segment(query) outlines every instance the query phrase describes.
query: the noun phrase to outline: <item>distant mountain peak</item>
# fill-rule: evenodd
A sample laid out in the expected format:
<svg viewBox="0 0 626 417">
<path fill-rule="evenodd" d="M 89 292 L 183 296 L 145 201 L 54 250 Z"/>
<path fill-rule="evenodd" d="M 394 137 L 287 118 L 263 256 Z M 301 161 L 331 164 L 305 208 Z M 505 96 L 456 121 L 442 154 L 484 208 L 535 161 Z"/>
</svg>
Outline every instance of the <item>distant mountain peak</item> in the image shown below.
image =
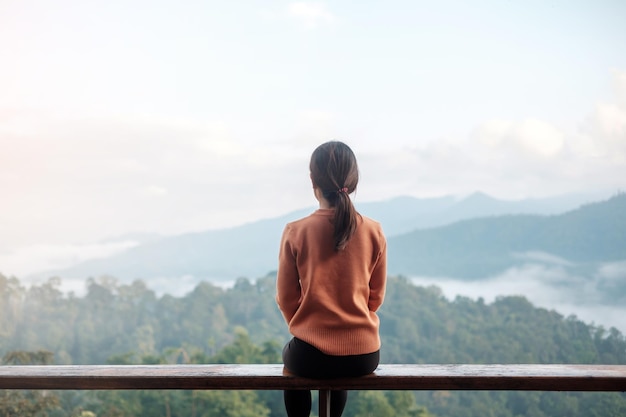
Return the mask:
<svg viewBox="0 0 626 417">
<path fill-rule="evenodd" d="M 226 229 L 202 231 L 173 236 L 167 236 L 146 241 L 109 257 L 87 260 L 66 269 L 42 272 L 44 276 L 56 275 L 70 279 L 109 274 L 126 281 L 138 278 L 149 280 L 167 277 L 193 276 L 197 279 L 210 279 L 216 281 L 223 281 L 241 276 L 251 277 L 275 269 L 279 242 L 285 223 L 304 216 L 314 209 L 310 207 L 275 218 L 266 219 Z M 458 230 L 457 226 L 444 229 L 439 228 L 474 219 L 475 223 L 499 231 L 503 222 L 494 229 L 487 221 L 496 217 L 516 214 L 553 215 L 565 213 L 579 207 L 582 199 L 573 198 L 562 199 L 508 201 L 496 199 L 479 190 L 461 201 L 451 196 L 424 198 L 401 196 L 382 202 L 358 202 L 357 207 L 359 212 L 382 223 L 391 248 L 395 237 L 402 238 L 418 230 L 427 231 L 408 245 L 394 249 L 399 256 L 405 249 L 423 247 L 424 254 L 439 244 L 441 257 L 449 253 L 452 257 L 445 258 L 442 265 L 432 266 L 435 272 L 443 270 L 445 265 L 454 263 L 453 249 L 460 244 L 458 257 L 467 257 L 471 250 L 491 245 L 496 241 L 479 234 L 469 244 L 462 235 L 447 235 L 451 231 Z M 559 255 L 556 251 L 537 240 L 544 235 L 538 232 L 534 238 L 537 244 L 522 248 L 512 247 L 510 251 L 517 252 L 539 251 Z M 587 210 L 570 214 L 575 218 L 570 220 L 572 227 L 558 229 L 578 231 L 588 215 Z M 604 213 L 616 213 L 620 210 L 612 209 L 607 202 L 590 207 L 602 214 L 590 217 L 602 219 L 607 217 Z M 510 225 L 517 231 L 525 232 L 529 228 L 519 226 L 519 219 Z M 505 268 L 518 260 L 501 257 Z M 146 239 L 145 235 L 125 235 L 126 239 L 132 237 Z M 486 263 L 486 258 L 477 256 L 476 263 Z M 399 264 L 395 270 L 401 273 L 403 265 Z M 410 253 L 407 258 L 416 258 L 416 254 Z M 395 268 L 390 257 L 390 270 Z M 623 194 L 612 201 L 625 198 Z M 406 273 L 415 271 L 407 268 Z"/>
<path fill-rule="evenodd" d="M 490 201 L 500 201 L 495 198 L 482 191 L 477 191 L 462 199 L 462 201 L 477 201 L 481 202 Z"/>
</svg>

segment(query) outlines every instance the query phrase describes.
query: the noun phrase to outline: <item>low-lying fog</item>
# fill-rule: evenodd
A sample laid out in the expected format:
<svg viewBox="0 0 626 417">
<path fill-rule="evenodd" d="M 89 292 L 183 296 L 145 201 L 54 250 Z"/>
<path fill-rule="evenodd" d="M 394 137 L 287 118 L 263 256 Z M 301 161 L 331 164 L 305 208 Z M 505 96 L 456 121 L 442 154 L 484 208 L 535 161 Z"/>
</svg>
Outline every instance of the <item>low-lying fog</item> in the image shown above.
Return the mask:
<svg viewBox="0 0 626 417">
<path fill-rule="evenodd" d="M 520 268 L 512 268 L 500 275 L 491 278 L 471 281 L 449 278 L 411 277 L 412 283 L 422 286 L 434 285 L 440 287 L 445 297 L 451 301 L 458 295 L 470 297 L 475 300 L 481 297 L 490 304 L 497 296 L 518 295 L 524 296 L 535 306 L 555 310 L 565 317 L 573 314 L 588 324 L 593 323 L 607 328 L 614 327 L 626 334 L 626 278 L 626 261 L 622 261 L 603 265 L 595 270 L 578 275 L 574 274 L 562 265 L 529 264 Z M 193 290 L 201 280 L 191 275 L 174 278 L 163 277 L 146 280 L 146 285 L 160 296 L 166 293 L 176 296 L 182 296 Z M 85 293 L 86 285 L 84 280 L 63 280 L 61 286 L 63 292 L 71 291 L 80 296 Z M 226 288 L 231 287 L 234 283 L 234 279 L 209 279 L 215 285 Z"/>
<path fill-rule="evenodd" d="M 626 262 L 620 262 L 605 265 L 596 271 L 592 279 L 569 275 L 562 268 L 531 265 L 520 268 L 513 268 L 498 276 L 488 279 L 472 281 L 423 277 L 411 277 L 412 283 L 422 286 L 437 285 L 447 299 L 452 300 L 459 295 L 477 299 L 481 297 L 488 303 L 492 302 L 497 296 L 516 295 L 523 295 L 535 306 L 555 310 L 564 316 L 574 315 L 588 324 L 593 323 L 607 328 L 616 327 L 622 334 L 626 333 L 626 303 L 606 303 L 607 293 L 600 290 L 599 286 L 611 281 L 622 283 L 626 282 Z"/>
</svg>

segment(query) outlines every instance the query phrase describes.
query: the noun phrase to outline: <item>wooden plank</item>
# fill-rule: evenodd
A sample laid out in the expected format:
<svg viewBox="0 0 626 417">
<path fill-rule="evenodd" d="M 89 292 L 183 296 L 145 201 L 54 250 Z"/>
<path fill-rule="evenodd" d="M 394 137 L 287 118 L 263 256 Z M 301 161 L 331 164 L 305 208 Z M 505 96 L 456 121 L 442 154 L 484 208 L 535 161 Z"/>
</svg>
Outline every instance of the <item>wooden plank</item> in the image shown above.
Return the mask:
<svg viewBox="0 0 626 417">
<path fill-rule="evenodd" d="M 151 365 L 135 366 L 119 365 L 23 366 L 0 366 L 0 389 L 53 389 L 98 390 L 167 389 L 190 389 L 211 390 L 215 389 L 256 390 L 309 389 L 318 390 L 342 389 L 355 390 L 528 390 L 551 391 L 626 391 L 626 365 L 380 365 L 375 373 L 364 377 L 327 380 L 316 380 L 298 377 L 285 372 L 282 365 L 212 365 Z"/>
</svg>

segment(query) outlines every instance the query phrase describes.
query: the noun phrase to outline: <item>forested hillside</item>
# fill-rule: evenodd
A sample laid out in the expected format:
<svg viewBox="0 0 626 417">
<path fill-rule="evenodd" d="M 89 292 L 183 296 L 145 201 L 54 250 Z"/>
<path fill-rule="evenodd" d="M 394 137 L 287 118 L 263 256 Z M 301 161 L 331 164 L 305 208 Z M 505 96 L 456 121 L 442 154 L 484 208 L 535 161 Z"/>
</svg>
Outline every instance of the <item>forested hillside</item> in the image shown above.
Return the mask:
<svg viewBox="0 0 626 417">
<path fill-rule="evenodd" d="M 27 289 L 16 279 L 0 276 L 0 353 L 10 360 L 10 352 L 51 351 L 54 363 L 78 364 L 143 363 L 277 362 L 282 344 L 288 339 L 287 329 L 274 303 L 275 277 L 271 274 L 253 283 L 241 278 L 232 289 L 223 289 L 204 282 L 184 297 L 158 296 L 143 283 L 121 284 L 110 278 L 88 281 L 85 297 L 66 296 L 58 290 L 58 279 Z M 381 311 L 382 361 L 389 363 L 587 363 L 626 364 L 626 341 L 620 331 L 586 324 L 578 319 L 535 307 L 522 297 L 503 297 L 490 304 L 465 298 L 445 299 L 437 287 L 416 287 L 400 276 L 389 280 L 387 299 Z M 359 407 L 380 407 L 380 415 L 420 415 L 413 399 L 429 410 L 420 409 L 421 415 L 452 416 L 585 416 L 590 415 L 617 416 L 626 414 L 626 399 L 623 394 L 424 392 L 406 398 L 396 393 L 357 393 L 346 416 L 358 415 Z M 60 395 L 64 410 L 79 408 L 98 411 L 98 416 L 161 416 L 167 397 L 172 416 L 185 415 L 189 404 L 202 405 L 204 416 L 223 415 L 207 404 L 228 404 L 238 410 L 257 410 L 256 415 L 283 415 L 279 393 L 171 393 L 167 395 L 117 392 L 113 393 L 77 393 Z M 242 411 L 235 415 L 254 415 Z"/>
<path fill-rule="evenodd" d="M 607 262 L 626 259 L 626 193 L 561 214 L 545 215 L 554 212 L 549 201 L 507 202 L 493 199 L 483 194 L 475 194 L 461 201 L 447 198 L 421 200 L 407 197 L 376 203 L 358 204 L 360 212 L 381 222 L 389 242 L 389 272 L 411 276 L 445 276 L 461 278 L 484 278 L 525 262 L 519 255 L 529 251 L 543 252 L 562 257 L 573 264 Z M 66 279 L 83 279 L 90 276 L 112 275 L 127 283 L 140 278 L 154 286 L 163 278 L 193 277 L 194 281 L 226 282 L 240 276 L 253 277 L 276 268 L 278 244 L 285 223 L 312 213 L 312 208 L 276 218 L 262 220 L 229 229 L 213 230 L 154 239 L 106 258 L 89 260 L 66 269 L 45 273 L 39 277 L 60 276 Z"/>
<path fill-rule="evenodd" d="M 589 204 L 563 214 L 550 216 L 528 215 L 512 215 L 466 220 L 439 228 L 420 230 L 389 238 L 389 263 L 391 271 L 408 275 L 439 276 L 449 276 L 463 278 L 482 278 L 499 273 L 510 267 L 528 262 L 523 255 L 533 252 L 560 258 L 563 265 L 579 271 L 601 262 L 613 262 L 626 260 L 626 194 L 619 194 L 606 201 Z M 621 289 L 626 296 L 626 287 Z"/>
</svg>

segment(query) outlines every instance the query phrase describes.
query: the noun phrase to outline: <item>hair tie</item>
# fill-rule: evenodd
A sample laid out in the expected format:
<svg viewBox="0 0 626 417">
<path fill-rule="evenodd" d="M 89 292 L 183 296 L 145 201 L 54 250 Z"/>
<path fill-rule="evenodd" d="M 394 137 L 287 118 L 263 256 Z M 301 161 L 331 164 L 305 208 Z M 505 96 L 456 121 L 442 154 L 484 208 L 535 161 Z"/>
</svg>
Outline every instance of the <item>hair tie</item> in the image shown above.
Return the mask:
<svg viewBox="0 0 626 417">
<path fill-rule="evenodd" d="M 346 193 L 348 192 L 348 188 L 347 187 L 343 187 L 343 188 L 338 189 L 337 193 Z"/>
</svg>

